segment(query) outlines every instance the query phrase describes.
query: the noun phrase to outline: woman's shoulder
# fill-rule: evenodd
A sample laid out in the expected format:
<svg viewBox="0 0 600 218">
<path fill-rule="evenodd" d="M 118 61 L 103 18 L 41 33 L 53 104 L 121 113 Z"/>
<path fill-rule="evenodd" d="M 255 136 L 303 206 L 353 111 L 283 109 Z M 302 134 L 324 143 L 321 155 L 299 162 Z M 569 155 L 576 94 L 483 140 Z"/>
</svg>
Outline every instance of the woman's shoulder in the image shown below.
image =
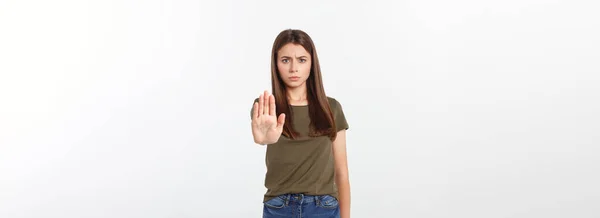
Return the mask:
<svg viewBox="0 0 600 218">
<path fill-rule="evenodd" d="M 335 98 L 331 96 L 327 96 L 327 99 L 330 105 L 333 109 L 336 109 L 340 107 L 341 105 L 339 101 Z"/>
</svg>

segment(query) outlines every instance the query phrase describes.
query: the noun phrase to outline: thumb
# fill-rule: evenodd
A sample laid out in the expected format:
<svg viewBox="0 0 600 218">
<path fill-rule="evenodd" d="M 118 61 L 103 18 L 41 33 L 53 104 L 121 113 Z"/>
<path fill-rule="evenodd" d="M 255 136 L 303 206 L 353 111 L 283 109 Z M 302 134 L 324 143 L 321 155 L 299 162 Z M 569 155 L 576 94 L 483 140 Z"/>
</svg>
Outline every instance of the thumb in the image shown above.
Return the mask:
<svg viewBox="0 0 600 218">
<path fill-rule="evenodd" d="M 283 113 L 279 115 L 277 125 L 278 128 L 282 128 L 284 126 L 285 122 L 285 114 Z"/>
</svg>

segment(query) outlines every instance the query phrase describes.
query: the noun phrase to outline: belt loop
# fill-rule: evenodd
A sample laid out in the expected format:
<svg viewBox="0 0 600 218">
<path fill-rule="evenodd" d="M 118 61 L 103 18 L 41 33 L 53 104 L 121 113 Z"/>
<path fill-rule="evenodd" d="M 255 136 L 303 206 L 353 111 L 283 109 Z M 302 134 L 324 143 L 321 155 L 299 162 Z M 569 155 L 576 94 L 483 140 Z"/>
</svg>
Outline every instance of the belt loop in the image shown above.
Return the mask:
<svg viewBox="0 0 600 218">
<path fill-rule="evenodd" d="M 316 205 L 320 205 L 320 200 L 318 195 L 314 196 L 315 199 Z"/>
<path fill-rule="evenodd" d="M 285 205 L 288 206 L 289 204 L 290 199 L 290 195 L 288 193 L 286 196 Z"/>
</svg>

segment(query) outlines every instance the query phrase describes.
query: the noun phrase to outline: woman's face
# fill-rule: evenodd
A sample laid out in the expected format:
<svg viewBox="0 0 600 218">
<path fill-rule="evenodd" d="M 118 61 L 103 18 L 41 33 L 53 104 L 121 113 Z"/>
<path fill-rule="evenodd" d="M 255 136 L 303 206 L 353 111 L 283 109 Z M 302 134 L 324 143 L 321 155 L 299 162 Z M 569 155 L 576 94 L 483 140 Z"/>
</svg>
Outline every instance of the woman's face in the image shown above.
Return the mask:
<svg viewBox="0 0 600 218">
<path fill-rule="evenodd" d="M 303 46 L 291 43 L 288 43 L 281 48 L 278 52 L 277 59 L 277 66 L 279 74 L 282 79 L 288 88 L 294 88 L 305 85 L 305 83 L 310 74 L 311 68 L 311 55 L 305 50 Z"/>
</svg>

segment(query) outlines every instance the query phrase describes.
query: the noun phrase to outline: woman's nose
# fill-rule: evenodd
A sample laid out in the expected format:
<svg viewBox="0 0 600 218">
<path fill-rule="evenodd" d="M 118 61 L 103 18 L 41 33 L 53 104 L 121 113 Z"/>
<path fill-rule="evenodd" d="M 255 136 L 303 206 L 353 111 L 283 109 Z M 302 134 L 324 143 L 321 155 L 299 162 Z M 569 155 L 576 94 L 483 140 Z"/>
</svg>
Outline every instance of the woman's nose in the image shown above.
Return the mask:
<svg viewBox="0 0 600 218">
<path fill-rule="evenodd" d="M 293 72 L 291 73 L 296 72 L 298 71 L 295 63 L 292 61 L 290 64 L 290 72 Z"/>
</svg>

